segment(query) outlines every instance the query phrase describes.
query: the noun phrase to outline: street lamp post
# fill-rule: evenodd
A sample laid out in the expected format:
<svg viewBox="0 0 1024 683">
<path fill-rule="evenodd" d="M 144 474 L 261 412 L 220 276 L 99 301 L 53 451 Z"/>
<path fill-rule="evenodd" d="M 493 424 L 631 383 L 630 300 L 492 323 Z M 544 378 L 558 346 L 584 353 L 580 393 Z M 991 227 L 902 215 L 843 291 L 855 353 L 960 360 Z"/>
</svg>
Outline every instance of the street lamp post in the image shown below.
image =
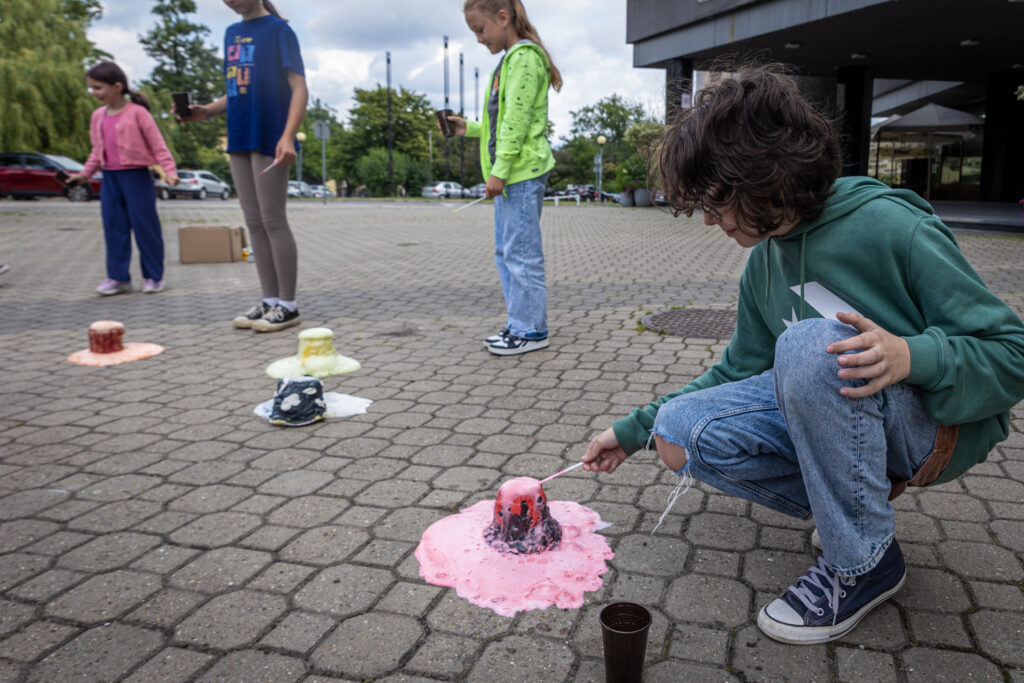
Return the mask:
<svg viewBox="0 0 1024 683">
<path fill-rule="evenodd" d="M 305 140 L 306 136 L 304 132 L 301 131 L 296 134 L 296 138 L 300 143 L 297 155 L 297 179 L 300 183 L 302 180 L 302 144 Z"/>
<path fill-rule="evenodd" d="M 602 190 L 603 170 L 603 146 L 607 143 L 607 138 L 603 135 L 599 135 L 597 141 L 599 148 L 597 175 L 597 185 L 599 201 L 604 201 Z"/>
</svg>

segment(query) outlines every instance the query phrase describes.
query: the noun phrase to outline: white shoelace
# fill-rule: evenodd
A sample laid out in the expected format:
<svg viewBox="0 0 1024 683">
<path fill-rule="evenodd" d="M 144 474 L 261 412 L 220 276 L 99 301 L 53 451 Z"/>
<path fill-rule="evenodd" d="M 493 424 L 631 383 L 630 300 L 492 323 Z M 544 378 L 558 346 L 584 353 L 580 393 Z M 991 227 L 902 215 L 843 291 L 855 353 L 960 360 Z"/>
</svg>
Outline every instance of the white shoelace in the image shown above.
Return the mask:
<svg viewBox="0 0 1024 683">
<path fill-rule="evenodd" d="M 817 565 L 813 566 L 791 586 L 786 589 L 795 595 L 807 609 L 813 611 L 819 616 L 824 616 L 824 610 L 816 605 L 817 596 L 811 589 L 815 588 L 829 600 L 828 605 L 833 612 L 833 626 L 837 620 L 839 605 L 839 598 L 846 598 L 846 591 L 842 590 L 841 586 L 852 586 L 856 584 L 856 577 L 843 577 L 833 574 L 826 565 L 823 557 L 819 557 Z"/>
</svg>

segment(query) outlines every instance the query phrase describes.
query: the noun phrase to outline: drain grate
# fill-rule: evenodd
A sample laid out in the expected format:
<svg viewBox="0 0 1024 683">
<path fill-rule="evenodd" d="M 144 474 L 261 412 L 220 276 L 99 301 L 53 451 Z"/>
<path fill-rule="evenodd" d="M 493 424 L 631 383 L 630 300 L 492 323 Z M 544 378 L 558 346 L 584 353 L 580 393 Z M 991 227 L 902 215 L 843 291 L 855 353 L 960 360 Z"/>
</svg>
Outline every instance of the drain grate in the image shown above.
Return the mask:
<svg viewBox="0 0 1024 683">
<path fill-rule="evenodd" d="M 731 337 L 736 324 L 736 312 L 729 310 L 697 309 L 675 309 L 646 315 L 641 322 L 647 328 L 656 332 L 681 336 L 721 339 L 727 339 Z"/>
</svg>

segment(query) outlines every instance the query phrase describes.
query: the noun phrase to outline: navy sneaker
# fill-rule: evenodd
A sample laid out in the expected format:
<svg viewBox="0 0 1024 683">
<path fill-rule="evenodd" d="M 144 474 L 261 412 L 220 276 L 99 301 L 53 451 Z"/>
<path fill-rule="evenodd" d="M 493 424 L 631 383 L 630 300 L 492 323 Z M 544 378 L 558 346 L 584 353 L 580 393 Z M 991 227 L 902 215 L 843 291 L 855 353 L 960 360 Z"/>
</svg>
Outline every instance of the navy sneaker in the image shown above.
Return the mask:
<svg viewBox="0 0 1024 683">
<path fill-rule="evenodd" d="M 257 332 L 271 332 L 276 331 L 300 324 L 301 321 L 298 309 L 290 310 L 279 304 L 273 306 L 259 319 L 252 322 L 251 329 Z"/>
<path fill-rule="evenodd" d="M 509 334 L 498 341 L 487 346 L 489 352 L 495 355 L 518 355 L 546 348 L 550 345 L 547 338 L 539 339 L 528 339 Z"/>
<path fill-rule="evenodd" d="M 761 609 L 757 621 L 759 627 L 768 636 L 778 641 L 795 644 L 818 644 L 838 639 L 850 632 L 870 611 L 900 590 L 906 580 L 906 566 L 898 544 L 894 539 L 876 567 L 867 573 L 856 577 L 838 577 L 829 569 L 822 558 L 780 596 Z"/>
<path fill-rule="evenodd" d="M 254 322 L 261 319 L 270 310 L 271 306 L 263 301 L 255 305 L 246 312 L 238 316 L 233 319 L 233 324 L 236 328 L 251 329 Z"/>
</svg>

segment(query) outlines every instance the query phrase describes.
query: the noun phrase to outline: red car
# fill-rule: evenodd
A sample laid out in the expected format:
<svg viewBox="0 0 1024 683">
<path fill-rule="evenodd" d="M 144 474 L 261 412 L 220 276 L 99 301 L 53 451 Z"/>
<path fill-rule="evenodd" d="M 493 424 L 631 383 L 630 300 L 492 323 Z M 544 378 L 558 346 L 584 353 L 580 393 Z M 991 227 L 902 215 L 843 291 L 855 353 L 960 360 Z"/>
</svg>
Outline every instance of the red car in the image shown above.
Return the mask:
<svg viewBox="0 0 1024 683">
<path fill-rule="evenodd" d="M 80 172 L 84 168 L 82 164 L 68 157 L 57 155 L 33 153 L 0 153 L 0 197 L 9 196 L 16 198 L 32 198 L 38 196 L 66 196 L 73 201 L 85 201 L 99 196 L 101 181 L 99 173 L 87 181 L 71 188 L 57 180 L 57 174 L 62 171 L 68 175 Z"/>
</svg>

